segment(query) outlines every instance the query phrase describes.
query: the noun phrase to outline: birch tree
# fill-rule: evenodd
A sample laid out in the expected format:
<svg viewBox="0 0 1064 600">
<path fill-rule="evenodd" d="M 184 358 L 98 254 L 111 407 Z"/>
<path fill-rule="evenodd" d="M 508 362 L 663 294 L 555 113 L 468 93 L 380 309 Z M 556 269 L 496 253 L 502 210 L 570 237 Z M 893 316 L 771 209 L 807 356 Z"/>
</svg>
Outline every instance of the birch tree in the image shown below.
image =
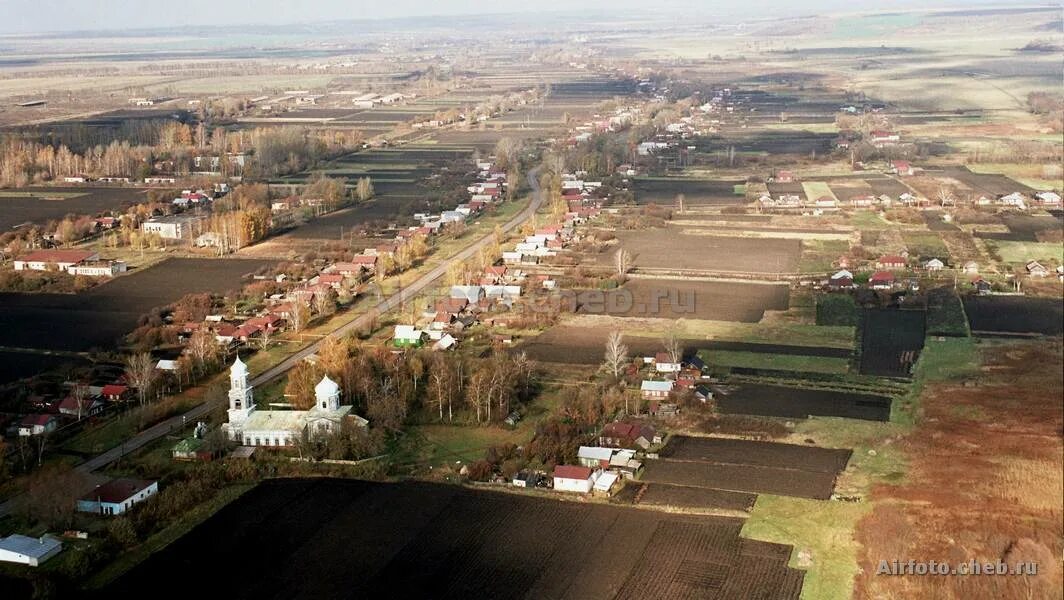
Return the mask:
<svg viewBox="0 0 1064 600">
<path fill-rule="evenodd" d="M 625 367 L 629 359 L 628 354 L 628 347 L 623 342 L 623 334 L 619 331 L 614 330 L 610 333 L 606 341 L 605 358 L 604 368 L 614 377 L 619 378 Z"/>
<path fill-rule="evenodd" d="M 127 360 L 126 365 L 126 378 L 129 383 L 136 388 L 139 402 L 142 407 L 146 402 L 155 378 L 154 361 L 149 353 L 144 352 L 131 355 Z"/>
</svg>

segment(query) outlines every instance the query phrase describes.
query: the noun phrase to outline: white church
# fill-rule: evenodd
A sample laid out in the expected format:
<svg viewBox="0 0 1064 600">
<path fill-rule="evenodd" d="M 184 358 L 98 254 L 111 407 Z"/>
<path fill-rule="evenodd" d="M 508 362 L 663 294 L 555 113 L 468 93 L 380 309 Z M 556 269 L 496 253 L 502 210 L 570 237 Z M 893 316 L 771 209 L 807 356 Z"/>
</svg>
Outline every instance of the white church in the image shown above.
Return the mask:
<svg viewBox="0 0 1064 600">
<path fill-rule="evenodd" d="M 230 439 L 248 446 L 284 447 L 293 445 L 306 431 L 310 434 L 325 433 L 335 430 L 346 417 L 354 418 L 359 426 L 365 426 L 368 422 L 364 419 L 350 413 L 352 406 L 340 406 L 340 386 L 326 376 L 315 386 L 315 404 L 312 409 L 303 411 L 293 410 L 257 410 L 254 400 L 252 386 L 248 383 L 248 367 L 237 357 L 230 370 L 230 383 L 228 421 L 223 427 Z"/>
</svg>

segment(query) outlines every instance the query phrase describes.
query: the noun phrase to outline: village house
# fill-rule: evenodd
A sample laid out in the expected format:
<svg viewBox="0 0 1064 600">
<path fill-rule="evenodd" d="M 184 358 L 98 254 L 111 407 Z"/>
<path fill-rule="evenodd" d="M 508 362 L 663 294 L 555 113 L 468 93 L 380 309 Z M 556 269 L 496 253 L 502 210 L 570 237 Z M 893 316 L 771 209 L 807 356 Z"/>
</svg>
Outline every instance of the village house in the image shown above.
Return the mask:
<svg viewBox="0 0 1064 600">
<path fill-rule="evenodd" d="M 643 380 L 641 384 L 641 395 L 643 399 L 652 400 L 666 398 L 673 389 L 674 382 L 670 381 L 661 381 Z"/>
<path fill-rule="evenodd" d="M 929 260 L 924 263 L 924 267 L 927 271 L 932 272 L 942 271 L 945 267 L 945 263 L 941 260 L 937 258 L 934 258 Z"/>
<path fill-rule="evenodd" d="M 889 271 L 876 271 L 869 279 L 869 286 L 875 290 L 888 290 L 894 288 L 895 278 L 893 273 Z"/>
<path fill-rule="evenodd" d="M 39 566 L 57 554 L 62 550 L 62 544 L 60 540 L 47 535 L 37 538 L 30 537 L 18 534 L 13 534 L 4 538 L 0 538 L 0 562 L 8 562 L 35 567 Z"/>
<path fill-rule="evenodd" d="M 73 265 L 64 270 L 74 276 L 97 277 L 113 277 L 118 275 L 127 271 L 127 265 L 124 261 L 101 260 L 96 260 Z"/>
<path fill-rule="evenodd" d="M 20 437 L 28 437 L 40 435 L 55 431 L 58 426 L 58 421 L 56 416 L 51 414 L 32 414 L 25 417 L 20 421 L 19 426 L 18 433 Z"/>
<path fill-rule="evenodd" d="M 194 229 L 205 220 L 201 217 L 186 215 L 170 215 L 172 216 L 154 217 L 143 223 L 141 227 L 144 233 L 157 235 L 161 238 L 170 240 L 193 239 Z"/>
<path fill-rule="evenodd" d="M 611 472 L 604 472 L 596 479 L 592 490 L 595 495 L 608 497 L 612 495 L 612 491 L 620 477 L 619 473 Z"/>
<path fill-rule="evenodd" d="M 972 285 L 977 294 L 981 296 L 989 295 L 993 292 L 992 284 L 983 278 L 980 277 L 972 281 Z"/>
<path fill-rule="evenodd" d="M 1060 195 L 1055 192 L 1049 191 L 1043 191 L 1035 194 L 1034 196 L 1038 203 L 1039 204 L 1046 207 L 1060 207 L 1062 203 L 1062 199 Z"/>
<path fill-rule="evenodd" d="M 125 400 L 128 396 L 129 392 L 128 386 L 119 384 L 107 384 L 102 387 L 100 396 L 107 400 L 116 402 Z"/>
<path fill-rule="evenodd" d="M 603 469 L 607 468 L 612 457 L 616 450 L 612 448 L 588 446 L 580 446 L 577 455 L 577 462 L 583 466 L 595 469 Z"/>
<path fill-rule="evenodd" d="M 553 486 L 556 491 L 562 491 L 588 494 L 592 489 L 594 483 L 597 478 L 597 472 L 585 466 L 563 465 L 557 465 L 553 472 Z"/>
<path fill-rule="evenodd" d="M 897 255 L 883 255 L 875 262 L 875 268 L 879 270 L 886 270 L 890 271 L 897 270 L 902 270 L 906 268 L 907 264 L 907 260 L 905 257 Z"/>
<path fill-rule="evenodd" d="M 77 398 L 73 396 L 69 396 L 60 401 L 57 408 L 60 414 L 76 417 L 80 419 L 97 415 L 104 409 L 104 403 L 100 400 L 96 398 Z"/>
<path fill-rule="evenodd" d="M 859 195 L 851 198 L 851 203 L 854 208 L 870 208 L 876 206 L 877 200 L 873 195 Z"/>
<path fill-rule="evenodd" d="M 427 334 L 422 330 L 413 325 L 396 325 L 393 334 L 393 346 L 398 348 L 415 347 L 419 347 L 424 344 Z"/>
<path fill-rule="evenodd" d="M 1014 192 L 1009 194 L 1001 196 L 998 200 L 999 204 L 1023 210 L 1027 210 L 1027 198 L 1022 194 L 1018 192 Z"/>
<path fill-rule="evenodd" d="M 883 130 L 873 130 L 870 135 L 870 143 L 877 148 L 896 144 L 900 142 L 900 136 L 896 133 Z"/>
<path fill-rule="evenodd" d="M 67 271 L 72 267 L 91 261 L 100 260 L 97 252 L 88 250 L 60 249 L 50 249 L 48 250 L 38 250 L 30 252 L 21 256 L 13 262 L 15 271 L 29 270 L 44 271 Z"/>
<path fill-rule="evenodd" d="M 643 424 L 628 422 L 611 422 L 604 426 L 598 438 L 598 442 L 600 446 L 615 448 L 632 448 L 637 447 L 645 450 L 654 444 L 661 442 L 662 438 L 649 424 Z"/>
<path fill-rule="evenodd" d="M 973 261 L 969 261 L 963 264 L 963 273 L 971 275 L 978 274 L 979 270 L 979 266 L 977 262 Z"/>
<path fill-rule="evenodd" d="M 1050 270 L 1037 261 L 1030 261 L 1025 264 L 1025 270 L 1030 277 L 1041 278 L 1048 276 Z"/>
<path fill-rule="evenodd" d="M 838 290 L 845 289 L 850 289 L 854 288 L 853 275 L 850 271 L 844 269 L 837 272 L 830 277 L 828 283 L 828 288 Z"/>
<path fill-rule="evenodd" d="M 681 369 L 681 363 L 673 361 L 668 353 L 660 352 L 655 355 L 654 362 L 655 370 L 660 373 L 678 373 Z"/>
<path fill-rule="evenodd" d="M 149 498 L 158 492 L 158 481 L 123 478 L 118 478 L 98 486 L 91 492 L 79 499 L 77 503 L 77 511 L 110 516 L 123 514 L 134 505 Z"/>
<path fill-rule="evenodd" d="M 900 176 L 912 176 L 915 172 L 912 166 L 908 161 L 900 160 L 896 160 L 891 162 L 891 172 Z"/>
</svg>

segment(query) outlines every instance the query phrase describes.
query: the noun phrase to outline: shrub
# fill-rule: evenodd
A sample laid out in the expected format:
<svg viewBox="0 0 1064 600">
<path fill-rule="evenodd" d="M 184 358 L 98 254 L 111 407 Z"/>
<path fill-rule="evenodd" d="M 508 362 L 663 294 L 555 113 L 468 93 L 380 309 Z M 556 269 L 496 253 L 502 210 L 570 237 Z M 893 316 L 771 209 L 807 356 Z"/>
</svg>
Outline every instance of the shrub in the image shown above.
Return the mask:
<svg viewBox="0 0 1064 600">
<path fill-rule="evenodd" d="M 827 294 L 816 296 L 816 325 L 844 326 L 855 326 L 857 321 L 857 310 L 853 297 L 848 294 Z"/>
</svg>

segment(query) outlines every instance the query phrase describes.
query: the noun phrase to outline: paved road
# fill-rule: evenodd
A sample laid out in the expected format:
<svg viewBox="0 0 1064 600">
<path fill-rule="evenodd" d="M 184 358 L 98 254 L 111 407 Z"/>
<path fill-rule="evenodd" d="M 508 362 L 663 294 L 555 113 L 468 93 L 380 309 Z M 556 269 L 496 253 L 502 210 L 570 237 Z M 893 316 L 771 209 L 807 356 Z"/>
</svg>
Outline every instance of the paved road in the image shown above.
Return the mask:
<svg viewBox="0 0 1064 600">
<path fill-rule="evenodd" d="M 194 423 L 223 404 L 225 400 L 202 403 L 185 413 L 161 422 L 141 432 L 121 445 L 97 455 L 76 467 L 77 471 L 87 475 L 115 461 L 124 455 L 151 443 L 189 423 Z M 471 244 L 459 253 L 448 259 L 395 294 L 381 301 L 370 311 L 333 331 L 331 335 L 342 335 L 369 324 L 374 314 L 384 313 L 415 297 L 445 274 L 452 263 L 465 260 L 475 255 L 479 250 L 492 242 L 493 233 L 489 233 Z M 277 365 L 252 378 L 250 383 L 256 386 L 264 384 L 284 374 L 306 357 L 316 352 L 322 344 L 321 339 L 303 348 Z M 533 215 L 543 203 L 545 198 L 538 185 L 539 167 L 528 172 L 528 181 L 533 193 L 532 201 L 526 209 L 502 226 L 503 232 L 508 232 L 520 226 Z M 17 497 L 0 504 L 0 516 L 8 514 L 14 507 Z"/>
</svg>

